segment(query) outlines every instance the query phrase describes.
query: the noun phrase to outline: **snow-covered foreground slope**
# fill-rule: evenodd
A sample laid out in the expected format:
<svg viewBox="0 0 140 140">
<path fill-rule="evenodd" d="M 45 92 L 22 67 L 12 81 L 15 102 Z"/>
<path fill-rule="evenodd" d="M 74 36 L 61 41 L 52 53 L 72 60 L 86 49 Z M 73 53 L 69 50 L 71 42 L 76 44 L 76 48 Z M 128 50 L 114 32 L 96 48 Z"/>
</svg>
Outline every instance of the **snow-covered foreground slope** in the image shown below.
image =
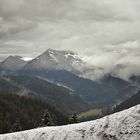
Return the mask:
<svg viewBox="0 0 140 140">
<path fill-rule="evenodd" d="M 124 111 L 108 116 L 98 120 L 82 123 L 70 125 L 55 127 L 50 127 L 40 128 L 32 130 L 26 131 L 10 134 L 0 135 L 0 140 L 140 140 L 140 105 L 138 105 L 134 107 Z"/>
</svg>

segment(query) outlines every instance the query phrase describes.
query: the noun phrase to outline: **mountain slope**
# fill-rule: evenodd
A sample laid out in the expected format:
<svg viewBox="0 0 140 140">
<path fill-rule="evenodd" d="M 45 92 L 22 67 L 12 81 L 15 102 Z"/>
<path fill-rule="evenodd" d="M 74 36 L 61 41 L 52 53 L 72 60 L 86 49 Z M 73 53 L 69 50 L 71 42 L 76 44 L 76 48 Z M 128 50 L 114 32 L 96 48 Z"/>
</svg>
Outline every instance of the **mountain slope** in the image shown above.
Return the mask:
<svg viewBox="0 0 140 140">
<path fill-rule="evenodd" d="M 12 87 L 13 85 L 17 87 L 17 90 L 19 87 L 19 91 L 18 89 L 17 92 L 12 92 L 20 95 L 29 96 L 33 96 L 41 99 L 46 102 L 52 106 L 56 107 L 58 110 L 64 113 L 70 114 L 74 112 L 78 112 L 86 110 L 92 107 L 85 102 L 78 96 L 72 91 L 68 89 L 61 86 L 56 85 L 49 82 L 36 77 L 28 76 L 9 76 L 8 78 L 11 84 Z M 1 90 L 10 92 L 8 88 L 10 87 L 6 86 L 5 85 L 5 89 L 4 86 Z M 9 85 L 9 82 L 8 83 Z"/>
<path fill-rule="evenodd" d="M 67 86 L 72 89 L 85 100 L 89 102 L 90 103 L 95 104 L 100 106 L 108 104 L 112 104 L 114 102 L 110 102 L 113 101 L 113 97 L 115 93 L 113 89 L 109 87 L 102 84 L 98 84 L 91 80 L 80 77 L 77 76 L 71 73 L 64 71 L 48 71 L 48 74 L 47 72 L 46 77 L 50 80 L 57 83 L 57 82 Z"/>
<path fill-rule="evenodd" d="M 114 98 L 116 98 L 116 103 L 120 103 L 120 102 L 124 101 L 137 93 L 140 89 L 140 87 L 138 86 L 134 83 L 127 81 L 124 80 L 117 77 L 115 77 L 111 75 L 107 75 L 103 77 L 100 81 L 100 83 L 105 84 L 107 86 L 109 86 L 115 90 L 117 94 L 116 95 Z"/>
<path fill-rule="evenodd" d="M 114 112 L 123 111 L 121 110 L 127 109 L 138 104 L 140 104 L 140 90 L 139 92 L 130 98 L 116 106 L 113 111 Z"/>
<path fill-rule="evenodd" d="M 53 121 L 56 125 L 60 125 L 68 123 L 68 119 L 59 112 L 55 110 L 56 109 L 47 104 L 42 102 L 39 100 L 35 98 L 29 98 L 24 96 L 20 96 L 0 91 L 0 134 L 6 133 L 10 132 L 11 129 L 13 124 L 17 121 L 16 119 L 20 120 L 20 123 L 23 131 L 24 130 L 31 129 L 36 127 L 35 124 L 36 122 L 38 126 L 41 122 L 42 117 L 43 118 L 44 111 L 47 109 L 51 115 Z"/>
<path fill-rule="evenodd" d="M 69 88 L 74 90 L 79 96 L 83 98 L 83 100 L 84 100 L 90 103 L 98 106 L 111 105 L 113 104 L 115 99 L 114 97 L 116 94 L 112 88 L 108 86 L 103 85 L 105 84 L 101 84 L 95 83 L 95 82 L 88 79 L 83 78 L 76 75 L 70 72 L 61 70 L 57 71 L 53 70 L 47 71 L 42 71 L 28 70 L 23 72 L 25 74 L 32 75 L 36 75 L 41 77 L 44 78 L 48 79 L 54 83 L 58 83 L 64 85 Z"/>
<path fill-rule="evenodd" d="M 0 91 L 4 91 L 12 93 L 17 93 L 20 89 L 20 87 L 19 87 L 10 81 L 10 79 L 6 78 L 1 76 L 0 79 Z"/>
<path fill-rule="evenodd" d="M 79 71 L 75 69 L 78 68 L 79 68 L 80 65 L 83 64 L 82 60 L 78 57 L 76 53 L 69 51 L 60 51 L 49 49 L 48 50 L 44 52 L 44 53 L 32 60 L 28 63 L 26 64 L 24 68 L 26 69 L 43 70 L 52 70 L 50 69 L 57 70 L 64 70 L 76 72 L 76 71 L 78 72 Z M 77 68 L 76 66 L 77 64 Z"/>
<path fill-rule="evenodd" d="M 61 70 L 44 70 L 46 71 L 38 70 L 28 70 L 26 71 L 22 71 L 22 74 L 33 75 L 40 76 L 40 77 L 48 79 L 54 83 L 58 83 L 64 85 L 69 88 L 74 90 L 79 96 L 83 98 L 83 100 L 87 101 L 88 103 L 93 104 L 99 106 L 111 106 L 119 103 L 129 98 L 134 95 L 138 92 L 140 88 L 136 86 L 129 82 L 122 80 L 122 79 L 111 76 L 109 76 L 105 77 L 98 82 L 97 82 L 87 79 L 78 76 L 70 72 Z"/>
<path fill-rule="evenodd" d="M 22 59 L 22 57 L 18 56 L 9 56 L 9 57 L 4 60 L 4 61 L 0 63 L 0 70 L 3 71 L 1 70 L 9 71 L 13 71 L 18 70 L 24 66 L 27 62 Z"/>
<path fill-rule="evenodd" d="M 57 127 L 49 127 L 36 129 L 27 131 L 10 134 L 2 135 L 0 136 L 0 140 L 5 140 L 3 139 L 10 140 L 20 139 L 33 140 L 40 140 L 45 139 L 50 140 L 54 139 L 55 140 L 139 140 L 140 138 L 140 105 L 134 107 L 124 111 L 108 116 L 105 117 L 101 119 L 93 121 L 83 123 L 70 125 Z"/>
<path fill-rule="evenodd" d="M 82 59 L 81 58 L 79 55 L 74 52 L 70 51 L 62 51 L 50 49 L 49 49 L 47 50 L 39 56 L 34 59 L 30 61 L 24 66 L 24 70 L 40 70 L 44 71 L 49 70 L 63 70 L 76 74 L 76 75 L 88 78 L 93 79 L 98 75 L 95 74 L 95 70 L 101 71 L 99 70 L 103 70 L 102 69 L 98 67 L 95 68 L 93 65 L 89 64 Z"/>
</svg>

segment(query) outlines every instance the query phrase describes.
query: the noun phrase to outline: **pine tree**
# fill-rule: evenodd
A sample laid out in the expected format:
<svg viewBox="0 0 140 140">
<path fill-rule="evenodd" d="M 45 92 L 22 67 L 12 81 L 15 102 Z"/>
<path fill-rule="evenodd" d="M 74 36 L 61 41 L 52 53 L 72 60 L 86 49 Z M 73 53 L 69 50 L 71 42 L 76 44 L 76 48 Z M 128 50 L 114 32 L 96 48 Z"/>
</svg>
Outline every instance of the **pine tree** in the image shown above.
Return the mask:
<svg viewBox="0 0 140 140">
<path fill-rule="evenodd" d="M 78 116 L 77 118 L 77 113 L 73 113 L 70 120 L 71 123 L 79 123 Z"/>
<path fill-rule="evenodd" d="M 49 114 L 48 110 L 45 110 L 44 115 L 42 121 L 42 125 L 45 126 L 54 126 L 54 124 L 51 117 L 50 112 Z"/>
<path fill-rule="evenodd" d="M 23 131 L 22 130 L 22 129 L 19 119 L 17 119 L 15 123 L 12 125 L 11 132 Z"/>
</svg>

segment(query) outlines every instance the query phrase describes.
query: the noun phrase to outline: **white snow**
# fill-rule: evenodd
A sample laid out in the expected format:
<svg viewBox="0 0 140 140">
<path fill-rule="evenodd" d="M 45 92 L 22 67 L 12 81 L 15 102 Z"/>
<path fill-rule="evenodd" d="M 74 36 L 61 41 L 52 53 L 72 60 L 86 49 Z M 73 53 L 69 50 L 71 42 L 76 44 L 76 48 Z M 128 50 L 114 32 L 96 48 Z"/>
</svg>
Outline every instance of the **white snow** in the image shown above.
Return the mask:
<svg viewBox="0 0 140 140">
<path fill-rule="evenodd" d="M 28 61 L 32 60 L 34 58 L 30 57 L 22 57 L 21 60 Z"/>
<path fill-rule="evenodd" d="M 82 123 L 70 125 L 55 127 L 47 127 L 35 129 L 27 131 L 20 132 L 2 135 L 0 135 L 0 140 L 140 140 L 140 104 L 136 106 L 129 109 L 112 115 L 104 117 L 104 118 L 93 121 Z"/>
</svg>

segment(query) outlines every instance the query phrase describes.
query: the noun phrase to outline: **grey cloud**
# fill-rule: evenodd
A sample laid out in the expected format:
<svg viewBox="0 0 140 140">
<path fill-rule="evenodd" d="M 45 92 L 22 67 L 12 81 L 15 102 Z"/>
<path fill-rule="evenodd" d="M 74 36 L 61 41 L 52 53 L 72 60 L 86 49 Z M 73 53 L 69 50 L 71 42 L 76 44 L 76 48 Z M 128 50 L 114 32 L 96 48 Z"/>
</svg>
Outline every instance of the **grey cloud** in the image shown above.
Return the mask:
<svg viewBox="0 0 140 140">
<path fill-rule="evenodd" d="M 35 27 L 40 23 L 46 21 L 51 21 L 66 20 L 74 22 L 93 21 L 105 22 L 107 21 L 111 22 L 118 21 L 122 21 L 126 22 L 130 20 L 135 20 L 140 17 L 138 13 L 138 9 L 137 5 L 140 4 L 138 0 L 135 1 L 136 4 L 135 5 L 129 0 L 127 2 L 124 0 L 120 1 L 112 0 L 113 1 L 108 0 L 100 2 L 97 0 L 87 0 L 89 1 L 81 0 L 72 0 L 68 1 L 62 0 L 38 0 L 5 0 L 0 0 L 0 16 L 2 20 L 1 22 L 0 20 L 0 36 L 2 37 L 10 34 L 15 33 L 26 30 L 30 30 L 30 28 Z M 137 15 L 139 16 L 134 16 Z"/>
<path fill-rule="evenodd" d="M 42 19 L 43 17 L 53 19 L 58 19 L 62 18 L 66 19 L 67 18 L 72 20 L 76 19 L 81 20 L 85 19 L 98 20 L 114 20 L 112 19 L 119 20 L 125 20 L 134 18 L 136 13 L 138 9 L 139 8 L 134 5 L 132 5 L 131 0 L 126 0 L 128 1 L 122 0 L 117 0 L 119 1 L 113 0 L 105 0 L 101 2 L 97 0 L 86 0 L 88 1 L 82 0 L 72 0 L 68 1 L 64 0 L 38 0 L 11 0 L 3 1 L 5 0 L 0 0 L 0 15 L 6 18 L 14 16 L 21 16 L 25 18 L 33 19 L 34 18 L 38 19 Z M 140 1 L 136 0 L 135 3 L 140 3 L 138 2 Z"/>
<path fill-rule="evenodd" d="M 1 18 L 0 27 L 0 37 L 3 37 L 8 36 L 12 34 L 12 35 L 17 33 L 20 32 L 33 29 L 38 26 L 37 25 L 37 24 L 32 22 L 32 21 L 27 20 L 22 18 L 23 17 L 14 17 L 14 18 L 6 20 L 5 20 Z"/>
<path fill-rule="evenodd" d="M 113 74 L 118 76 L 126 80 L 128 80 L 129 77 L 133 75 L 140 75 L 140 70 L 139 72 L 140 66 L 140 58 L 139 54 L 140 50 L 140 40 L 136 40 L 138 41 L 131 41 L 127 42 L 117 45 L 109 45 L 102 47 L 96 48 L 98 47 L 92 48 L 92 53 L 88 53 L 88 54 L 84 59 L 92 64 L 93 64 L 97 66 L 103 67 L 104 69 L 101 74 L 113 73 Z M 123 67 L 118 69 L 117 66 L 120 65 Z M 97 73 L 99 73 L 98 70 Z"/>
</svg>

